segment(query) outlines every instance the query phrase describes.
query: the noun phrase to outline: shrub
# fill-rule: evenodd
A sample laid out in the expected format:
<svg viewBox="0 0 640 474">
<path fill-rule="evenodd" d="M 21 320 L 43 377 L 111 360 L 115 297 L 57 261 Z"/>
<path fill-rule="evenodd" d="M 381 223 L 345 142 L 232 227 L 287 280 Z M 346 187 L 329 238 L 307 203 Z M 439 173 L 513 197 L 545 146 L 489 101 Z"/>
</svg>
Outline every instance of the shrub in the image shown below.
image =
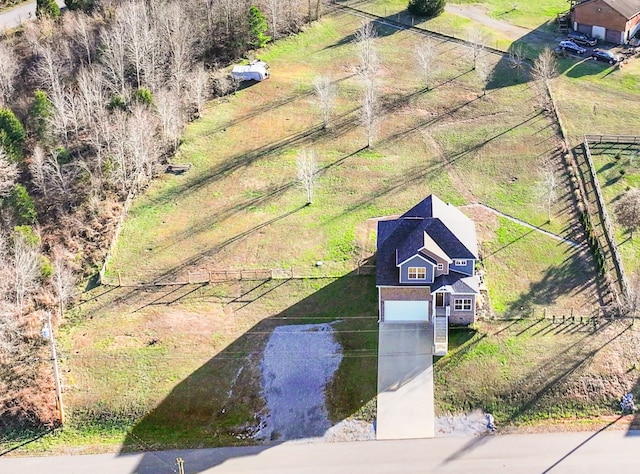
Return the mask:
<svg viewBox="0 0 640 474">
<path fill-rule="evenodd" d="M 152 93 L 148 88 L 141 87 L 132 92 L 132 102 L 136 102 L 144 105 L 151 106 L 153 103 L 153 97 Z"/>
<path fill-rule="evenodd" d="M 71 160 L 71 155 L 67 148 L 63 147 L 64 146 L 60 146 L 56 148 L 55 152 L 57 160 L 60 165 L 68 164 Z"/>
<path fill-rule="evenodd" d="M 53 267 L 51 261 L 48 257 L 44 255 L 40 255 L 40 268 L 41 278 L 44 279 L 48 278 L 52 276 L 54 272 Z"/>
<path fill-rule="evenodd" d="M 69 11 L 80 10 L 86 13 L 90 13 L 93 9 L 94 5 L 94 0 L 65 0 L 65 4 Z"/>
<path fill-rule="evenodd" d="M 39 141 L 45 141 L 48 128 L 48 122 L 52 114 L 51 108 L 51 104 L 46 93 L 41 90 L 36 90 L 34 94 L 34 101 L 31 106 L 29 112 L 29 122 L 33 130 L 34 134 Z"/>
<path fill-rule="evenodd" d="M 37 214 L 33 200 L 24 186 L 20 184 L 16 184 L 8 199 L 8 203 L 14 212 L 17 220 L 20 224 L 34 224 L 37 218 Z"/>
<path fill-rule="evenodd" d="M 257 6 L 251 6 L 248 14 L 249 36 L 249 44 L 254 48 L 261 48 L 272 38 L 265 34 L 268 28 L 266 18 Z"/>
<path fill-rule="evenodd" d="M 4 150 L 10 161 L 15 163 L 22 160 L 23 148 L 25 137 L 25 132 L 22 124 L 11 110 L 3 108 L 0 108 L 0 145 Z"/>
<path fill-rule="evenodd" d="M 107 106 L 110 111 L 115 111 L 113 110 L 119 109 L 123 111 L 127 111 L 127 106 L 125 101 L 123 97 L 120 95 L 115 95 L 111 100 Z"/>
<path fill-rule="evenodd" d="M 20 225 L 14 227 L 14 232 L 20 236 L 24 242 L 31 246 L 35 248 L 39 246 L 41 241 L 40 236 L 36 233 L 31 225 Z"/>
<path fill-rule="evenodd" d="M 54 19 L 60 17 L 60 9 L 55 0 L 36 0 L 36 18 L 48 17 Z"/>
<path fill-rule="evenodd" d="M 446 2 L 445 0 L 409 0 L 408 7 L 408 11 L 413 14 L 419 16 L 434 17 L 441 14 L 444 10 Z"/>
</svg>

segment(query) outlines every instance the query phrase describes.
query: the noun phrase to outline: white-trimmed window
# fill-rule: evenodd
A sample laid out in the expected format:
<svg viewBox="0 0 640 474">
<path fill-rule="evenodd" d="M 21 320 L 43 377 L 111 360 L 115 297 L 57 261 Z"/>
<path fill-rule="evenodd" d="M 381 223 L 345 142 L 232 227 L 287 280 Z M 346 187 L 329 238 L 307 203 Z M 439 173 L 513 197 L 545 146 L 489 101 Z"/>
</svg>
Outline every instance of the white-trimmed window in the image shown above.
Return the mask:
<svg viewBox="0 0 640 474">
<path fill-rule="evenodd" d="M 440 271 L 444 271 L 444 264 L 442 263 L 438 263 L 437 266 L 437 270 Z"/>
<path fill-rule="evenodd" d="M 408 279 L 413 280 L 422 280 L 426 279 L 426 268 L 424 267 L 408 267 Z"/>
<path fill-rule="evenodd" d="M 463 259 L 455 259 L 454 262 L 454 266 L 466 266 L 467 262 L 467 260 Z"/>
<path fill-rule="evenodd" d="M 459 311 L 470 311 L 472 308 L 472 299 L 470 298 L 462 298 L 458 299 L 454 299 L 454 310 Z"/>
</svg>

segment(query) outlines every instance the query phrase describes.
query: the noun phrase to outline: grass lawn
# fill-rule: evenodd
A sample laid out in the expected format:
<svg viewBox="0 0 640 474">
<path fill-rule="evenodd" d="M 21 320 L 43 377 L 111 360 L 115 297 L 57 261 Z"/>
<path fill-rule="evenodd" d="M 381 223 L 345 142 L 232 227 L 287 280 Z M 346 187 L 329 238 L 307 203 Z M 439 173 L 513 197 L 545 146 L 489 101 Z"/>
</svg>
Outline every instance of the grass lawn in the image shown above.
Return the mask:
<svg viewBox="0 0 640 474">
<path fill-rule="evenodd" d="M 187 271 L 293 267 L 298 275 L 316 276 L 312 279 L 138 288 L 99 287 L 83 295 L 83 303 L 72 310 L 60 336 L 70 421 L 63 431 L 28 446 L 30 450 L 57 449 L 82 444 L 96 450 L 122 443 L 124 450 L 251 443 L 250 436 L 264 403 L 259 394 L 259 362 L 262 349 L 274 325 L 340 320 L 335 329 L 346 356 L 326 394 L 332 421 L 355 415 L 369 420 L 376 388 L 377 296 L 373 277 L 350 276 L 360 260 L 369 256 L 376 240 L 372 218 L 401 213 L 432 192 L 456 206 L 480 202 L 552 232 L 570 237 L 575 221 L 570 199 L 562 199 L 553 206 L 551 223 L 538 190 L 543 162 L 556 165 L 560 144 L 552 117 L 538 113 L 533 88 L 495 57 L 495 79 L 485 95 L 464 51 L 456 44 L 438 43 L 441 68 L 427 91 L 412 68 L 410 51 L 420 38 L 409 32 L 382 28 L 377 42 L 382 61 L 379 79 L 381 119 L 375 144 L 367 150 L 357 114 L 362 86 L 354 76 L 355 50 L 350 42 L 362 19 L 338 12 L 257 54 L 271 64 L 271 78 L 209 103 L 201 119 L 188 127 L 176 161 L 193 163 L 193 169 L 181 176 L 162 175 L 134 204 L 108 270 L 110 279 L 119 273 L 124 283 L 183 280 Z M 592 336 L 579 327 L 537 333 L 516 324 L 501 333 L 503 323 L 484 323 L 452 342 L 461 344 L 436 364 L 438 408 L 443 412 L 482 407 L 493 410 L 502 424 L 566 413 L 565 395 L 582 383 L 601 380 L 604 369 L 589 362 L 564 375 L 565 370 L 595 353 L 613 356 L 629 332 L 600 349 L 614 328 Z M 476 221 L 490 303 L 489 316 L 564 314 L 590 315 L 598 302 L 592 261 L 569 246 L 474 206 L 462 208 Z M 571 138 L 596 114 L 615 113 L 616 107 L 599 101 L 600 94 L 611 100 L 636 94 L 632 80 L 596 71 L 592 77 L 573 78 L 567 73 L 553 81 Z M 612 401 L 638 374 L 624 364 L 638 357 L 625 341 L 625 357 L 614 362 L 617 387 L 572 398 L 573 413 L 588 415 L 587 403 L 595 403 L 593 413 L 610 410 Z M 296 185 L 296 154 L 306 148 L 315 148 L 322 168 L 314 204 L 306 207 L 304 191 Z M 323 131 L 310 87 L 314 76 L 330 73 L 339 90 L 330 130 Z M 556 389 L 543 391 L 540 405 L 530 401 L 553 379 Z M 615 85 L 614 93 L 599 85 L 598 77 Z M 580 94 L 572 94 L 572 80 L 581 83 Z M 563 181 L 560 194 L 566 198 L 567 189 Z"/>
<path fill-rule="evenodd" d="M 592 146 L 592 156 L 597 173 L 597 178 L 601 187 L 604 199 L 613 222 L 615 235 L 626 271 L 630 274 L 637 273 L 640 266 L 640 242 L 635 234 L 633 239 L 628 231 L 616 224 L 614 210 L 616 202 L 621 198 L 628 189 L 640 187 L 640 147 L 631 145 L 627 146 L 618 146 L 606 144 Z"/>
<path fill-rule="evenodd" d="M 591 324 L 576 322 L 557 323 L 536 319 L 498 324 L 480 323 L 475 330 L 452 331 L 449 353 L 436 362 L 434 368 L 436 403 L 436 411 L 440 413 L 467 411 L 479 408 L 492 413 L 500 426 L 536 425 L 546 420 L 558 423 L 615 414 L 619 408 L 617 404 L 622 394 L 631 389 L 637 394 L 640 390 L 639 354 L 634 347 L 634 341 L 638 336 L 638 329 L 627 322 L 610 323 L 593 333 Z"/>
</svg>

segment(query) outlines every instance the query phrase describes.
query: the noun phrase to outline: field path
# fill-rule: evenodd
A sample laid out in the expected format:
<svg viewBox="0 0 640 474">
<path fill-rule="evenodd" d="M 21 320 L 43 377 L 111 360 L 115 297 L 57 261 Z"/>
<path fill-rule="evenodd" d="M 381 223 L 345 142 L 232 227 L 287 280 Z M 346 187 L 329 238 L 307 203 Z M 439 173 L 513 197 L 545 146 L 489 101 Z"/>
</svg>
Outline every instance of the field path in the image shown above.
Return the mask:
<svg viewBox="0 0 640 474">
<path fill-rule="evenodd" d="M 534 225 L 528 223 L 510 215 L 504 213 L 498 210 L 484 204 L 480 203 L 472 203 L 465 206 L 460 206 L 461 208 L 468 207 L 481 207 L 500 216 L 510 220 L 531 229 L 541 233 L 553 239 L 560 241 L 569 245 L 575 248 L 582 248 L 583 244 L 578 243 L 574 241 L 567 239 L 559 235 L 552 233 Z"/>
</svg>

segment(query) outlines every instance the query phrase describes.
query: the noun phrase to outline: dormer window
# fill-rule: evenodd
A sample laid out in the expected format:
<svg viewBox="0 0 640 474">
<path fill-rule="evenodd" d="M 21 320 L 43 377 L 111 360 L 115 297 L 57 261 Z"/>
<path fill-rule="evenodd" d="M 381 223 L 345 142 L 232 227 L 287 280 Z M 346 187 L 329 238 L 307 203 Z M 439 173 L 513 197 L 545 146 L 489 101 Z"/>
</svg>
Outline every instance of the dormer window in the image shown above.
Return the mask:
<svg viewBox="0 0 640 474">
<path fill-rule="evenodd" d="M 444 264 L 442 263 L 438 263 L 437 266 L 437 271 L 444 271 Z"/>
<path fill-rule="evenodd" d="M 454 266 L 466 266 L 467 262 L 467 260 L 463 259 L 455 259 L 454 262 Z"/>
<path fill-rule="evenodd" d="M 408 279 L 411 280 L 422 280 L 426 279 L 426 268 L 424 267 L 408 267 Z"/>
</svg>

